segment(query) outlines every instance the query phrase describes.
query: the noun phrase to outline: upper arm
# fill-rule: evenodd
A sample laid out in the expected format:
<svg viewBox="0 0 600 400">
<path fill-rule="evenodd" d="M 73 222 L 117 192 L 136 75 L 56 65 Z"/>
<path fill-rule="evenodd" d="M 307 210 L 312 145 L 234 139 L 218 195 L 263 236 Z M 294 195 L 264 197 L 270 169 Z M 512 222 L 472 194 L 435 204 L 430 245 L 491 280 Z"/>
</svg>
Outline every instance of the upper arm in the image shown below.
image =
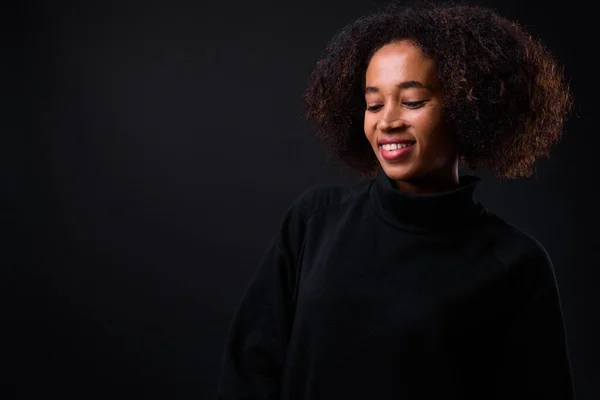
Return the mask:
<svg viewBox="0 0 600 400">
<path fill-rule="evenodd" d="M 561 300 L 552 262 L 547 252 L 537 241 L 532 248 L 516 267 L 515 280 L 515 300 L 513 316 L 509 321 L 504 339 L 502 356 L 498 366 L 497 375 L 498 399 L 508 399 L 526 395 L 530 398 L 557 399 L 573 399 L 572 376 Z"/>
<path fill-rule="evenodd" d="M 293 293 L 296 282 L 298 260 L 306 233 L 306 225 L 319 201 L 324 188 L 314 187 L 306 190 L 287 208 L 279 227 L 259 261 L 241 299 L 229 328 L 221 363 L 221 375 L 218 390 L 218 399 L 231 399 L 252 398 L 275 399 L 279 397 L 279 387 L 285 361 L 287 348 L 295 309 Z"/>
</svg>

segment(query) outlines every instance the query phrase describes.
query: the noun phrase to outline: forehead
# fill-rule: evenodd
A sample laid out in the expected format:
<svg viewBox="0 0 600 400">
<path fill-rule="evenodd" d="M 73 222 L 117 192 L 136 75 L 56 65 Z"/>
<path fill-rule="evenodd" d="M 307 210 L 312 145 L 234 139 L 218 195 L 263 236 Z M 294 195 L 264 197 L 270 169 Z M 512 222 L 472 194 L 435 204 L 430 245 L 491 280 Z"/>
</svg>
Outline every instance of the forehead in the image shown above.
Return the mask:
<svg viewBox="0 0 600 400">
<path fill-rule="evenodd" d="M 433 83 L 436 79 L 436 69 L 434 61 L 422 52 L 420 48 L 415 44 L 407 40 L 402 40 L 387 44 L 375 52 L 369 63 L 366 73 L 366 81 L 368 85 L 383 86 L 388 84 L 395 85 L 400 82 L 410 80 L 415 80 L 427 84 Z"/>
</svg>

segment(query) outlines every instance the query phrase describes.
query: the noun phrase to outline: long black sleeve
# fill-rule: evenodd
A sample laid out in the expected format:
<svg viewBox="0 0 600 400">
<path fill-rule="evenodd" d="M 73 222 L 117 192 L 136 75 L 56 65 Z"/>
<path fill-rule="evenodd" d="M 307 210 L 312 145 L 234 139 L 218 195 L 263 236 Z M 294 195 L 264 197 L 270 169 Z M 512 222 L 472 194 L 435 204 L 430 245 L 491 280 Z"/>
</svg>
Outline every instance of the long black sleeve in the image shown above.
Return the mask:
<svg viewBox="0 0 600 400">
<path fill-rule="evenodd" d="M 282 220 L 278 233 L 274 236 L 262 257 L 242 297 L 229 328 L 222 359 L 220 380 L 217 397 L 220 400 L 263 399 L 278 399 L 280 395 L 280 387 L 287 346 L 289 340 L 294 310 L 294 292 L 297 270 L 296 270 L 303 240 L 306 220 L 310 211 L 312 197 L 309 189 L 288 208 Z"/>
<path fill-rule="evenodd" d="M 519 276 L 524 291 L 527 295 L 522 303 L 516 307 L 517 311 L 507 330 L 503 347 L 503 359 L 497 377 L 498 399 L 520 399 L 569 400 L 574 398 L 574 393 L 568 348 L 559 292 L 552 263 L 546 251 L 540 246 L 536 255 L 526 259 L 529 264 Z"/>
</svg>

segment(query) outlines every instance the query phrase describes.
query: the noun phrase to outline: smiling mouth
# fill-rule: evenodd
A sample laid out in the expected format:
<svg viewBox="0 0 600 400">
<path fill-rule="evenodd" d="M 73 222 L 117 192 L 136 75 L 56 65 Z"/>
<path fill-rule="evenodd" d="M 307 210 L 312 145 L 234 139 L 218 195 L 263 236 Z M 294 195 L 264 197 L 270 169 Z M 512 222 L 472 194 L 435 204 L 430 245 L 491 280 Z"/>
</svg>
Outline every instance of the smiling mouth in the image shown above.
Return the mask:
<svg viewBox="0 0 600 400">
<path fill-rule="evenodd" d="M 417 141 L 411 141 L 409 142 L 405 142 L 389 144 L 380 144 L 379 146 L 387 151 L 393 151 L 395 150 L 413 146 L 416 142 Z"/>
<path fill-rule="evenodd" d="M 410 153 L 416 142 L 405 142 L 407 143 L 395 144 L 389 144 L 379 145 L 380 152 L 382 157 L 387 160 L 391 161 L 403 158 L 406 154 Z"/>
</svg>

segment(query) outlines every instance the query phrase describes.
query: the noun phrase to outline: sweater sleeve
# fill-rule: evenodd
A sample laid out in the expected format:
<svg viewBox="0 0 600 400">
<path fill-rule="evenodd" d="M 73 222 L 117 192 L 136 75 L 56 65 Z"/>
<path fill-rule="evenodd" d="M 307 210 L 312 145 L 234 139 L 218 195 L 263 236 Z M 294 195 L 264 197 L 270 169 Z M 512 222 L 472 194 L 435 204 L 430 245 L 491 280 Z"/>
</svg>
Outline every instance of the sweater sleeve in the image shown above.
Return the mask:
<svg viewBox="0 0 600 400">
<path fill-rule="evenodd" d="M 297 267 L 305 235 L 306 223 L 311 211 L 311 205 L 314 201 L 314 192 L 309 188 L 289 206 L 282 220 L 279 230 L 272 239 L 260 260 L 236 310 L 227 335 L 221 362 L 221 373 L 217 391 L 217 400 L 268 399 L 279 399 L 281 379 L 294 314 L 294 290 L 298 271 Z"/>
<path fill-rule="evenodd" d="M 496 378 L 498 390 L 497 399 L 505 400 L 519 398 L 553 400 L 566 400 L 574 398 L 572 375 L 560 297 L 552 263 L 545 249 L 538 243 L 535 255 L 528 257 L 519 279 L 522 285 L 517 292 L 525 293 L 524 300 L 519 305 L 514 318 L 508 326 L 503 347 L 503 355 Z"/>
</svg>

